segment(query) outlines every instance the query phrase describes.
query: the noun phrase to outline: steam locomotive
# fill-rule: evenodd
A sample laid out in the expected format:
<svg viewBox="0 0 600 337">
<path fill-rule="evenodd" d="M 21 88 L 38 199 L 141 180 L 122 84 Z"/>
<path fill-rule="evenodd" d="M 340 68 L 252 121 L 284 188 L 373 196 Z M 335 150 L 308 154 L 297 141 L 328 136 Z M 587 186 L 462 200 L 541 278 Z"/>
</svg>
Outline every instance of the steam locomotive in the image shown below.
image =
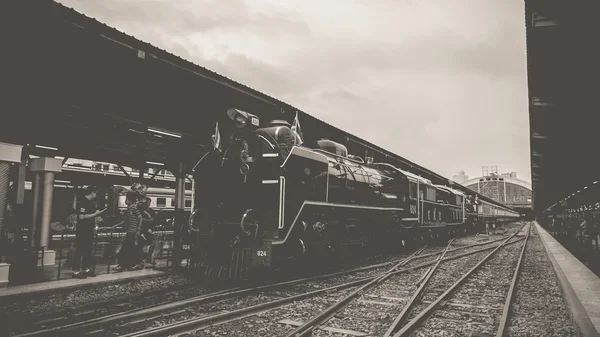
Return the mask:
<svg viewBox="0 0 600 337">
<path fill-rule="evenodd" d="M 206 274 L 212 274 L 231 279 L 247 279 L 253 271 L 276 268 L 281 261 L 298 260 L 338 260 L 352 251 L 389 244 L 398 244 L 397 238 L 407 239 L 416 230 L 445 230 L 467 225 L 473 226 L 484 215 L 499 221 L 506 221 L 519 216 L 512 211 L 490 204 L 484 205 L 488 214 L 482 214 L 482 203 L 471 196 L 446 186 L 434 185 L 431 181 L 386 163 L 377 163 L 349 154 L 345 145 L 326 139 L 317 140 L 315 149 L 301 145 L 303 139 L 295 129 L 297 118 L 292 126 L 286 121 L 274 120 L 261 128 L 258 116 L 236 109 L 228 109 L 227 114 L 237 128 L 232 132 L 224 151 L 220 151 L 220 137 L 218 123 L 214 137 L 215 151 L 208 153 L 196 166 L 194 177 L 196 185 L 194 209 L 181 244 L 192 265 L 204 268 Z"/>
</svg>

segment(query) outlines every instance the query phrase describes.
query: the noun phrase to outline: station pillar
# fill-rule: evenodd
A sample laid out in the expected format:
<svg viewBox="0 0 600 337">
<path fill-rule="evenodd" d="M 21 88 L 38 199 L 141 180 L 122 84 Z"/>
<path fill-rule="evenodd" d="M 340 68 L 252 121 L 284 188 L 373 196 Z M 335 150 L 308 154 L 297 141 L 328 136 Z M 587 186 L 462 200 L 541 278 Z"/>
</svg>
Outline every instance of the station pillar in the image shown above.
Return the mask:
<svg viewBox="0 0 600 337">
<path fill-rule="evenodd" d="M 183 231 L 187 229 L 185 222 L 185 165 L 180 162 L 177 166 L 176 172 L 173 172 L 176 177 L 175 197 L 174 230 L 174 236 L 173 241 L 174 245 L 173 262 L 173 266 L 177 267 L 181 265 L 182 257 L 182 239 Z"/>
<path fill-rule="evenodd" d="M 8 247 L 9 242 L 4 242 L 7 237 L 5 237 L 4 225 L 7 208 L 8 199 L 10 174 L 11 166 L 16 163 L 20 163 L 21 160 L 22 146 L 18 145 L 4 143 L 0 143 L 0 234 L 0 247 Z M 0 287 L 6 286 L 8 284 L 9 276 L 10 264 L 4 262 L 0 259 Z"/>
<path fill-rule="evenodd" d="M 30 239 L 31 246 L 35 248 L 43 248 L 44 254 L 43 259 L 38 260 L 38 265 L 54 265 L 56 252 L 52 250 L 48 250 L 50 237 L 50 224 L 51 220 L 54 180 L 55 174 L 62 171 L 62 160 L 54 158 L 45 157 L 33 159 L 30 163 L 30 171 L 35 173 L 33 188 L 34 199 L 33 202 L 33 215 Z M 41 258 L 41 253 L 37 258 Z"/>
</svg>

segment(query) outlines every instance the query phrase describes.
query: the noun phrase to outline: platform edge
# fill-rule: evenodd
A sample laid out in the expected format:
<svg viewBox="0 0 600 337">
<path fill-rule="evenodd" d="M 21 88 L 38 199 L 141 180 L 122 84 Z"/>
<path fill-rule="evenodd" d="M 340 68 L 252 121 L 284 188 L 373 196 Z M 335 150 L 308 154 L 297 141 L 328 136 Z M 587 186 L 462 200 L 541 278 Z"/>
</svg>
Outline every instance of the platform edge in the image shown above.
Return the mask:
<svg viewBox="0 0 600 337">
<path fill-rule="evenodd" d="M 571 285 L 566 276 L 551 253 L 547 244 L 540 236 L 540 238 L 550 261 L 553 266 L 554 273 L 558 280 L 559 287 L 571 321 L 576 331 L 577 337 L 600 337 L 600 335 L 593 324 L 586 311 Z M 538 233 L 543 230 L 546 234 L 550 235 L 536 220 L 535 223 Z"/>
<path fill-rule="evenodd" d="M 2 290 L 10 289 L 12 287 L 6 287 L 0 288 L 0 298 L 4 300 L 21 297 L 36 296 L 43 295 L 47 293 L 52 293 L 53 291 L 89 289 L 109 284 L 119 284 L 134 280 L 138 280 L 155 277 L 168 274 L 166 273 L 168 272 L 159 271 L 149 274 L 136 275 L 129 277 L 116 279 L 102 280 L 97 282 L 76 284 L 61 287 L 38 289 L 20 293 L 15 293 L 3 294 Z M 44 281 L 39 283 L 45 283 Z"/>
</svg>

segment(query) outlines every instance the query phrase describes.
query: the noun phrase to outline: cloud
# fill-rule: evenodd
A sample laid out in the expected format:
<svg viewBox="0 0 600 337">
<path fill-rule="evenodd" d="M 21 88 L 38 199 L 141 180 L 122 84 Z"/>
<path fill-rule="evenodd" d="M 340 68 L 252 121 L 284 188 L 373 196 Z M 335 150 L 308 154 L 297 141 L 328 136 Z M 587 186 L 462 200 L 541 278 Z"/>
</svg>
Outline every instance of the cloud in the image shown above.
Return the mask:
<svg viewBox="0 0 600 337">
<path fill-rule="evenodd" d="M 354 103 L 363 101 L 365 98 L 357 94 L 353 93 L 348 90 L 344 89 L 334 89 L 332 90 L 328 90 L 321 93 L 321 97 L 326 100 L 339 100 Z"/>
<path fill-rule="evenodd" d="M 281 11 L 273 11 L 269 13 L 254 12 L 243 0 L 214 1 L 200 0 L 189 1 L 151 0 L 138 1 L 134 0 L 105 0 L 99 2 L 76 0 L 64 0 L 59 2 L 99 19 L 107 18 L 113 25 L 133 28 L 137 30 L 153 30 L 158 29 L 174 34 L 204 33 L 213 31 L 220 32 L 230 30 L 245 30 L 252 33 L 262 33 L 277 34 L 283 32 L 295 34 L 310 34 L 310 28 L 297 17 Z M 272 27 L 279 27 L 274 31 Z"/>
<path fill-rule="evenodd" d="M 525 49 L 524 6 L 522 1 L 443 0 L 389 0 L 367 1 L 333 0 L 289 2 L 276 0 L 245 1 L 241 0 L 114 0 L 92 1 L 62 0 L 64 4 L 150 43 L 293 105 L 317 117 L 449 177 L 463 168 L 472 176 L 479 174 L 481 165 L 498 165 L 501 171 L 518 171 L 520 177 L 529 180 L 529 148 Z"/>
</svg>

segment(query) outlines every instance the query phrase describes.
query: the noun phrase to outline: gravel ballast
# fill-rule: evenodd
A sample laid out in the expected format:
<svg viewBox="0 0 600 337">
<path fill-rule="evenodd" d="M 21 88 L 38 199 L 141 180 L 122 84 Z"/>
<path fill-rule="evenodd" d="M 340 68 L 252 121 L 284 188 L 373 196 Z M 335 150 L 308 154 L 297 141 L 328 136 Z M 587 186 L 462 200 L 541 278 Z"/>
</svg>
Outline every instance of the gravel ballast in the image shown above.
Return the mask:
<svg viewBox="0 0 600 337">
<path fill-rule="evenodd" d="M 435 336 L 454 333 L 459 335 L 488 336 L 493 336 L 497 330 L 502 316 L 505 300 L 509 290 L 516 265 L 523 245 L 523 240 L 519 243 L 502 247 L 476 271 L 452 294 L 448 297 L 444 304 L 437 308 L 413 335 L 418 336 Z"/>
<path fill-rule="evenodd" d="M 104 331 L 95 332 L 97 337 L 118 335 L 147 328 L 161 326 L 191 318 L 204 317 L 276 300 L 301 293 L 322 289 L 366 277 L 372 277 L 388 270 L 392 264 L 378 268 L 320 280 L 304 282 L 276 289 L 266 289 L 257 293 L 241 295 L 208 303 L 185 306 L 146 320 L 123 320 L 103 326 Z M 383 334 L 414 292 L 430 265 L 393 276 L 381 285 L 367 291 L 323 325 L 329 328 L 347 329 L 378 335 Z M 117 284 L 99 285 L 93 288 L 74 290 L 63 290 L 34 299 L 26 297 L 11 299 L 11 303 L 0 305 L 0 311 L 34 315 L 69 309 L 73 310 L 94 302 L 114 303 L 118 300 L 160 289 L 172 290 L 178 287 L 186 288 L 196 282 L 183 276 L 173 275 L 161 275 L 152 278 L 127 281 Z M 326 293 L 229 322 L 191 332 L 186 336 L 281 336 L 296 328 L 292 325 L 286 324 L 280 320 L 304 322 L 312 318 L 350 293 L 353 288 Z M 417 314 L 485 256 L 491 253 L 491 249 L 474 254 L 442 262 L 424 290 L 423 303 L 418 303 L 411 311 L 408 321 Z M 500 245 L 502 241 L 493 241 L 506 238 L 524 225 L 520 223 L 509 225 L 496 231 L 496 235 L 482 235 L 459 238 L 452 242 L 451 249 L 477 244 L 481 245 L 448 252 L 446 257 L 462 254 Z M 527 330 L 509 336 L 572 336 L 554 329 L 540 330 L 546 323 L 541 322 L 539 326 L 531 327 L 530 309 L 524 309 L 526 316 L 523 322 Z M 349 260 L 337 270 L 386 261 L 397 262 L 411 253 L 406 252 L 376 257 L 353 262 Z M 439 254 L 415 259 L 399 269 L 408 268 L 435 261 L 446 246 L 430 246 L 419 255 L 434 253 Z M 471 324 L 489 323 L 489 312 L 468 309 L 474 314 Z M 506 288 L 506 282 L 510 283 L 510 278 L 504 281 L 506 271 L 482 268 L 490 275 L 502 278 L 501 286 Z M 557 301 L 563 302 L 549 259 L 544 255 L 557 291 Z M 189 296 L 215 291 L 196 284 L 199 292 L 189 292 Z M 508 259 L 514 264 L 514 255 L 499 252 L 499 261 Z M 316 329 L 314 336 L 331 336 L 333 332 Z M 188 297 L 188 292 L 180 291 L 171 300 L 176 300 Z M 500 293 L 487 291 L 491 299 L 499 299 Z M 510 244 L 510 250 L 517 250 L 523 243 Z M 542 283 L 547 281 L 548 277 L 535 275 L 532 279 L 543 278 Z M 518 235 L 509 241 L 514 242 L 524 238 Z M 469 285 L 472 289 L 482 284 L 476 282 Z M 515 305 L 514 320 L 520 317 Z M 546 254 L 543 245 L 538 241 L 542 253 Z M 469 295 L 460 299 L 469 303 Z M 440 318 L 460 319 L 451 315 Z M 554 310 L 554 305 L 549 308 L 544 304 L 545 310 Z M 539 267 L 531 266 L 536 274 Z M 473 329 L 485 333 L 490 331 Z M 533 330 L 541 333 L 532 335 Z M 528 285 L 534 288 L 541 285 Z M 520 321 L 515 320 L 516 328 Z M 502 262 L 495 262 L 498 267 Z"/>
<path fill-rule="evenodd" d="M 181 287 L 193 284 L 194 282 L 184 276 L 176 275 L 159 275 L 159 276 L 143 279 L 129 280 L 114 284 L 105 284 L 97 285 L 91 288 L 73 289 L 66 289 L 38 295 L 19 295 L 1 300 L 0 312 L 14 315 L 19 313 L 36 314 L 44 312 L 48 312 L 77 307 L 79 306 L 104 300 L 121 298 L 154 290 L 160 289 Z"/>
<path fill-rule="evenodd" d="M 575 330 L 568 316 L 566 308 L 553 267 L 535 227 L 528 241 L 515 293 L 508 330 L 508 336 L 514 337 L 521 336 L 575 336 Z"/>
</svg>

